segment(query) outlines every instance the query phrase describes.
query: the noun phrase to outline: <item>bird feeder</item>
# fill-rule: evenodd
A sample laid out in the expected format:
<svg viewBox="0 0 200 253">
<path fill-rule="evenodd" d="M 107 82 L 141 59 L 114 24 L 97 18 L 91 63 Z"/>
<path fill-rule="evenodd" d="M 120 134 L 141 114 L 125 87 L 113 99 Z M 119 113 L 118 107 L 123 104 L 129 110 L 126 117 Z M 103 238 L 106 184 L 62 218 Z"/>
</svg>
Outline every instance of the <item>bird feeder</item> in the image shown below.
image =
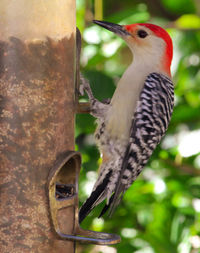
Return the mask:
<svg viewBox="0 0 200 253">
<path fill-rule="evenodd" d="M 77 108 L 84 110 L 84 105 L 77 107 L 77 94 L 75 86 L 75 56 L 76 52 L 75 5 L 75 0 L 28 1 L 24 0 L 12 1 L 4 0 L 0 2 L 0 128 L 1 155 L 0 176 L 0 218 L 0 247 L 2 253 L 35 252 L 75 252 L 75 241 L 82 241 L 99 244 L 112 244 L 119 241 L 119 236 L 82 230 L 78 223 L 78 178 L 81 165 L 81 157 L 79 153 L 74 151 L 74 119 Z"/>
</svg>

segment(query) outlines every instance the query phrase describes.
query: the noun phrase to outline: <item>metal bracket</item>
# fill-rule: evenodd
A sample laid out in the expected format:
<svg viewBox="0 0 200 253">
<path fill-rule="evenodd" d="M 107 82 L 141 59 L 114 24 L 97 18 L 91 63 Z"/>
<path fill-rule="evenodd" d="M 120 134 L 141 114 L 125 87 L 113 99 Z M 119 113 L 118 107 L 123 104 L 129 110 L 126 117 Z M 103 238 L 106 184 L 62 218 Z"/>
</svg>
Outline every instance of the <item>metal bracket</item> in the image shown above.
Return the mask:
<svg viewBox="0 0 200 253">
<path fill-rule="evenodd" d="M 76 72 L 75 89 L 75 97 L 76 113 L 90 113 L 90 103 L 88 102 L 79 102 L 79 88 L 80 82 L 79 84 L 80 78 L 80 63 L 81 45 L 81 34 L 78 28 L 76 28 Z"/>
<path fill-rule="evenodd" d="M 79 224 L 78 219 L 79 212 L 78 209 L 78 179 L 81 166 L 81 156 L 79 152 L 72 151 L 64 153 L 57 160 L 53 168 L 51 169 L 48 180 L 48 186 L 49 202 L 51 217 L 54 229 L 60 239 L 65 240 L 69 240 L 82 242 L 103 245 L 108 245 L 115 244 L 120 242 L 120 236 L 113 234 L 98 232 L 87 230 L 82 229 Z M 75 216 L 69 216 L 73 214 Z"/>
</svg>

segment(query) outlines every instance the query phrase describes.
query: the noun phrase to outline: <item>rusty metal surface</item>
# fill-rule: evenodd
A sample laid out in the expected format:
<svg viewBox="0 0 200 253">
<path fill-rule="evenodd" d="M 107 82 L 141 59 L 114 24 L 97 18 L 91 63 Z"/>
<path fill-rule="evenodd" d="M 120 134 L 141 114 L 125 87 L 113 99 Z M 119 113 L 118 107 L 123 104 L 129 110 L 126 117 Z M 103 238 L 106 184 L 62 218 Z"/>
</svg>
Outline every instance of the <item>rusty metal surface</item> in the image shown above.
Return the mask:
<svg viewBox="0 0 200 253">
<path fill-rule="evenodd" d="M 52 227 L 49 215 L 46 185 L 49 171 L 56 159 L 65 151 L 74 149 L 74 91 L 73 86 L 74 68 L 74 38 L 72 35 L 69 39 L 65 38 L 58 41 L 48 38 L 42 41 L 30 41 L 26 43 L 17 38 L 12 38 L 8 41 L 0 41 L 0 156 L 1 160 L 0 169 L 0 250 L 1 253 L 59 252 L 73 252 L 73 243 L 65 241 L 58 240 Z M 66 224 L 64 216 L 63 231 L 67 231 L 74 226 Z M 68 217 L 68 221 L 74 217 Z"/>
<path fill-rule="evenodd" d="M 77 106 L 76 105 L 76 109 L 77 113 L 90 113 L 91 111 L 91 107 L 89 102 L 79 102 Z"/>
</svg>

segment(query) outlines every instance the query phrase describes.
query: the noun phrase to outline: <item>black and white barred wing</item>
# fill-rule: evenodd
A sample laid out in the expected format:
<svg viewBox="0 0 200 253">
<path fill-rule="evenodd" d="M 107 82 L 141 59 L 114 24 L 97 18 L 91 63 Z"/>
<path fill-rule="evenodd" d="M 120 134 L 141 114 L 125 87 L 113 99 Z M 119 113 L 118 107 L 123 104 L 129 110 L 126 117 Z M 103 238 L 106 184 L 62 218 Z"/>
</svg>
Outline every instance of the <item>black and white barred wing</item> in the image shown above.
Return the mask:
<svg viewBox="0 0 200 253">
<path fill-rule="evenodd" d="M 144 84 L 136 110 L 134 116 L 131 129 L 129 143 L 127 148 L 125 154 L 122 164 L 122 169 L 120 174 L 120 178 L 116 187 L 115 192 L 109 204 L 110 210 L 111 214 L 118 203 L 119 203 L 123 194 L 130 186 L 135 180 L 140 173 L 143 167 L 145 166 L 157 145 L 159 144 L 168 127 L 173 109 L 174 101 L 174 89 L 173 84 L 171 80 L 165 76 L 157 73 L 151 73 L 147 78 Z"/>
</svg>

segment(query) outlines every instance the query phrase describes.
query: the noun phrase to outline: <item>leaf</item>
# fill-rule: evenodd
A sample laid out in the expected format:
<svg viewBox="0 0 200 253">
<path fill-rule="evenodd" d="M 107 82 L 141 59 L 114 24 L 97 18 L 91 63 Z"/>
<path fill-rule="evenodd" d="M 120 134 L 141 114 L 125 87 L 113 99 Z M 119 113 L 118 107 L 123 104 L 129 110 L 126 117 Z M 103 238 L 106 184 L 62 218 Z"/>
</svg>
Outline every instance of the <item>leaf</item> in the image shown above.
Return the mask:
<svg viewBox="0 0 200 253">
<path fill-rule="evenodd" d="M 178 28 L 191 29 L 199 29 L 200 27 L 200 17 L 196 15 L 192 14 L 184 14 L 186 15 L 182 15 L 179 19 L 177 19 L 175 23 Z"/>
</svg>

